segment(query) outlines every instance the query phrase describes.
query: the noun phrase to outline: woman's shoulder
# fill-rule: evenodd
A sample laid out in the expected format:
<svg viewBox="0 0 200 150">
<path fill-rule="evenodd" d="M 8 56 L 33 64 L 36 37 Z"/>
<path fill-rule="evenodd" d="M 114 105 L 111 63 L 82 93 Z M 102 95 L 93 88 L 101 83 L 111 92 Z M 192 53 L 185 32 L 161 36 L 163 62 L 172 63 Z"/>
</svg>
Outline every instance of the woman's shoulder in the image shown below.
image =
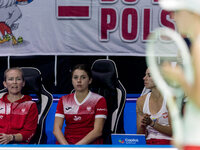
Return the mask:
<svg viewBox="0 0 200 150">
<path fill-rule="evenodd" d="M 90 96 L 94 97 L 95 99 L 99 99 L 104 98 L 105 99 L 103 96 L 97 93 L 95 93 L 91 91 L 89 92 Z"/>
<path fill-rule="evenodd" d="M 59 98 L 61 99 L 65 99 L 71 97 L 75 96 L 74 95 L 74 93 L 70 93 L 70 94 L 63 95 L 63 96 Z"/>
<path fill-rule="evenodd" d="M 37 103 L 36 105 L 37 100 L 33 100 L 31 96 L 29 95 L 23 95 L 23 97 L 19 100 L 18 101 L 19 104 L 22 105 L 26 106 L 27 107 L 33 107 L 31 106 L 37 107 Z"/>
<path fill-rule="evenodd" d="M 146 98 L 149 93 L 148 93 L 146 94 L 145 94 L 141 96 L 137 99 L 137 105 L 142 105 L 142 107 L 144 103 L 146 99 Z"/>
</svg>

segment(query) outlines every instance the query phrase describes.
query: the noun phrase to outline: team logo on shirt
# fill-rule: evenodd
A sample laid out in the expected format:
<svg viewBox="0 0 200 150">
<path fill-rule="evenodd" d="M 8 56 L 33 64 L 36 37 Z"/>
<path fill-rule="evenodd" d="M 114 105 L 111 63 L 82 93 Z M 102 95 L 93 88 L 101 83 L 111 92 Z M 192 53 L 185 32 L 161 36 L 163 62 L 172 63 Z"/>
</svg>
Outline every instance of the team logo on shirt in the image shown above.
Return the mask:
<svg viewBox="0 0 200 150">
<path fill-rule="evenodd" d="M 3 119 L 3 115 L 0 115 L 0 119 Z"/>
<path fill-rule="evenodd" d="M 166 112 L 162 114 L 162 115 L 164 119 L 168 118 L 168 113 Z"/>
<path fill-rule="evenodd" d="M 80 121 L 81 120 L 81 116 L 74 116 L 74 119 L 72 120 L 76 121 Z"/>
<path fill-rule="evenodd" d="M 87 107 L 87 111 L 91 111 L 92 108 L 89 106 Z"/>
<path fill-rule="evenodd" d="M 25 108 L 24 108 L 20 110 L 23 112 L 25 112 Z"/>
</svg>

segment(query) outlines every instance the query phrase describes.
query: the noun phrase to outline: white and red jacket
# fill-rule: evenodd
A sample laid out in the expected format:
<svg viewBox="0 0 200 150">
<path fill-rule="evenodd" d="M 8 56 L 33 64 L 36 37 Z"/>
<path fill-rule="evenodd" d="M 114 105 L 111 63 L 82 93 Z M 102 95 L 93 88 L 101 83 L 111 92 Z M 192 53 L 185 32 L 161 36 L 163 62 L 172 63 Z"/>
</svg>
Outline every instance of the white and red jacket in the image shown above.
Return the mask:
<svg viewBox="0 0 200 150">
<path fill-rule="evenodd" d="M 35 133 L 37 127 L 38 115 L 38 111 L 37 106 L 35 102 L 33 102 L 31 97 L 27 95 L 25 95 L 20 99 L 12 103 L 7 99 L 8 94 L 6 92 L 0 100 L 0 133 L 11 134 L 15 134 L 20 133 L 23 137 L 23 139 L 21 143 L 29 143 L 32 137 Z"/>
</svg>

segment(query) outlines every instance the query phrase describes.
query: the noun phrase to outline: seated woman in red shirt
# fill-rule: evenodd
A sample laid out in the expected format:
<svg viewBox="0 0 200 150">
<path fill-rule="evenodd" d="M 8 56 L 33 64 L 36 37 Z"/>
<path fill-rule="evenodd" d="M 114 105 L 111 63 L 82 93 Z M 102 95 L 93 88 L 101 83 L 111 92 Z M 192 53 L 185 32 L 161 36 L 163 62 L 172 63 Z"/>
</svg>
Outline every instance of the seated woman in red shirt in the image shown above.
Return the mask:
<svg viewBox="0 0 200 150">
<path fill-rule="evenodd" d="M 22 70 L 19 68 L 10 68 L 12 69 L 7 69 L 4 74 L 4 80 L 3 85 L 7 88 L 8 92 L 5 94 L 3 96 L 0 100 L 0 144 L 23 143 L 29 143 L 34 134 L 36 130 L 38 118 L 38 112 L 37 107 L 35 102 L 33 102 L 31 97 L 27 95 L 23 95 L 21 92 L 22 88 L 24 87 L 25 83 Z"/>
<path fill-rule="evenodd" d="M 92 81 L 90 69 L 88 69 L 85 65 L 81 64 L 76 66 L 72 71 L 72 83 L 75 90 L 75 93 L 74 93 L 61 97 L 58 103 L 56 112 L 55 117 L 54 126 L 54 130 L 53 132 L 56 137 L 57 141 L 61 144 L 103 144 L 103 140 L 101 137 L 104 125 L 105 120 L 107 116 L 107 109 L 106 102 L 105 98 L 93 92 L 89 91 L 89 85 Z M 62 127 L 65 118 L 66 123 L 65 132 L 63 135 L 62 131 Z"/>
</svg>

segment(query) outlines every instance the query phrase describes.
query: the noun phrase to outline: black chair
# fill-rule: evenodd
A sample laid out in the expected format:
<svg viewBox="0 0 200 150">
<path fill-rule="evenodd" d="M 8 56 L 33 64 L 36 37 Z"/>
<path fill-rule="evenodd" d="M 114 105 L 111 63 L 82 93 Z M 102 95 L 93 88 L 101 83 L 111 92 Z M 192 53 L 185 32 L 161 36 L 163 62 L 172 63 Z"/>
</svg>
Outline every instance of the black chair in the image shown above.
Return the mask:
<svg viewBox="0 0 200 150">
<path fill-rule="evenodd" d="M 31 67 L 23 67 L 21 68 L 24 74 L 25 82 L 25 86 L 22 90 L 22 93 L 26 95 L 30 95 L 31 93 L 35 98 L 34 102 L 35 101 L 37 105 L 39 115 L 38 118 L 38 123 L 35 135 L 33 137 L 30 142 L 30 144 L 45 144 L 46 142 L 47 137 L 45 133 L 45 119 L 48 113 L 53 101 L 53 97 L 44 87 L 42 83 L 42 80 L 40 71 L 38 69 Z M 6 94 L 7 90 L 8 89 L 4 89 L 0 90 L 0 97 L 2 97 L 5 92 Z"/>
<path fill-rule="evenodd" d="M 124 122 L 123 117 L 126 98 L 126 91 L 122 84 L 121 83 L 118 78 L 118 74 L 116 66 L 114 61 L 107 59 L 99 59 L 94 62 L 91 68 L 92 73 L 93 81 L 91 85 L 91 91 L 92 91 L 101 95 L 104 96 L 107 102 L 108 111 L 108 115 L 107 119 L 105 123 L 103 134 L 105 144 L 111 144 L 111 136 L 109 136 L 113 133 L 125 133 L 124 128 Z"/>
</svg>

